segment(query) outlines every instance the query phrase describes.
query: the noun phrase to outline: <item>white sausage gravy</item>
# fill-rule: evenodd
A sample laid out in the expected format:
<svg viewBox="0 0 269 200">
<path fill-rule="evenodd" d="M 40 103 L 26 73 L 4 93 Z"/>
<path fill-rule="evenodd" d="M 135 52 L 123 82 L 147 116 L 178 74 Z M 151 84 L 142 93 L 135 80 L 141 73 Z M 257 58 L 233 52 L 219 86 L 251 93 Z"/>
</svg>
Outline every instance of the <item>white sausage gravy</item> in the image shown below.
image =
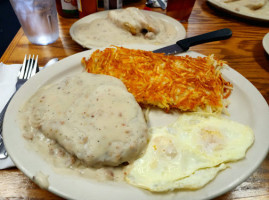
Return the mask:
<svg viewBox="0 0 269 200">
<path fill-rule="evenodd" d="M 133 162 L 140 154 L 147 144 L 148 140 L 147 125 L 141 109 L 132 94 L 128 92 L 124 84 L 118 79 L 110 76 L 91 74 L 86 72 L 82 72 L 74 76 L 65 78 L 59 82 L 45 86 L 38 90 L 24 105 L 20 111 L 20 116 L 23 133 L 24 138 L 28 141 L 29 147 L 42 155 L 45 160 L 53 164 L 57 170 L 70 172 L 99 180 L 122 180 L 124 175 L 124 164 Z"/>
</svg>

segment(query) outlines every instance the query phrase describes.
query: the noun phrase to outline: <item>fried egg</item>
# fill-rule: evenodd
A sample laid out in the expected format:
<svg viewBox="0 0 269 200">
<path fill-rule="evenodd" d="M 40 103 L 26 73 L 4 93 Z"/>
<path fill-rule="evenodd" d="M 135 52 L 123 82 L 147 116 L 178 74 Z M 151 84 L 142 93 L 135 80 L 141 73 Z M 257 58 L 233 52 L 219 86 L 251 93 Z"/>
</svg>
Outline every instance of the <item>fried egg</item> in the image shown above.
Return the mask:
<svg viewBox="0 0 269 200">
<path fill-rule="evenodd" d="M 249 127 L 223 117 L 205 114 L 191 113 L 181 115 L 176 122 L 164 127 L 154 127 L 149 130 L 151 137 L 148 146 L 143 155 L 133 163 L 128 166 L 127 170 L 127 174 L 125 178 L 127 182 L 137 187 L 143 188 L 155 192 L 160 192 L 171 191 L 177 189 L 197 189 L 202 187 L 215 178 L 218 173 L 228 167 L 226 162 L 236 161 L 244 158 L 247 150 L 254 141 L 254 135 L 252 129 Z"/>
</svg>

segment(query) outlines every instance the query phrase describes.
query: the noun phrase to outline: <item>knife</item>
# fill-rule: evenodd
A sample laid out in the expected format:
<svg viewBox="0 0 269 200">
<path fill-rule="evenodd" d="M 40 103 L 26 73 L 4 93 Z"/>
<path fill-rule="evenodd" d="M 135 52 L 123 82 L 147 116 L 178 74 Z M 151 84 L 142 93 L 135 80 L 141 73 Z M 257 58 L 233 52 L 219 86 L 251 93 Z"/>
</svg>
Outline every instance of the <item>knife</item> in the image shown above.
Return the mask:
<svg viewBox="0 0 269 200">
<path fill-rule="evenodd" d="M 176 44 L 175 44 L 165 47 L 152 51 L 155 53 L 164 53 L 167 55 L 171 54 L 175 54 L 187 51 L 189 48 L 190 47 L 196 45 L 214 41 L 222 40 L 230 38 L 232 36 L 232 32 L 229 28 L 226 28 L 222 29 L 195 36 L 177 41 Z"/>
</svg>

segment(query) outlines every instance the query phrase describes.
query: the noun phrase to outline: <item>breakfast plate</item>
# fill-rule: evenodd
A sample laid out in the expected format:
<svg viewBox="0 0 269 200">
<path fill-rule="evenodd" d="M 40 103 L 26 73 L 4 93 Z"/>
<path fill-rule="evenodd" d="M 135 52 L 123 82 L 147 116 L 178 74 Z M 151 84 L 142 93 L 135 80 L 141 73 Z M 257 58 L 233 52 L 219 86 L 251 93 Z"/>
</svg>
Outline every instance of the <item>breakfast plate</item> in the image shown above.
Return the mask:
<svg viewBox="0 0 269 200">
<path fill-rule="evenodd" d="M 269 33 L 267 33 L 264 37 L 262 43 L 264 48 L 268 55 L 269 53 Z"/>
<path fill-rule="evenodd" d="M 95 49 L 76 54 L 66 58 L 46 68 L 25 83 L 15 95 L 9 106 L 4 120 L 3 133 L 6 148 L 9 155 L 17 167 L 31 179 L 41 186 L 53 193 L 67 199 L 96 199 L 100 200 L 107 199 L 146 199 L 163 199 L 167 200 L 176 199 L 211 199 L 225 193 L 234 188 L 248 178 L 259 166 L 264 159 L 268 152 L 268 146 L 269 137 L 267 133 L 269 128 L 269 107 L 265 100 L 258 90 L 245 78 L 233 69 L 229 67 L 223 70 L 223 77 L 234 85 L 234 90 L 229 98 L 231 103 L 228 109 L 230 114 L 229 118 L 249 126 L 254 130 L 255 136 L 255 141 L 251 148 L 247 151 L 246 158 L 237 162 L 229 164 L 231 167 L 223 171 L 211 182 L 201 189 L 192 191 L 180 191 L 165 193 L 152 193 L 148 191 L 134 187 L 123 182 L 100 182 L 80 176 L 66 173 L 62 170 L 45 161 L 38 152 L 30 148 L 26 140 L 23 138 L 18 116 L 19 109 L 38 89 L 47 84 L 54 82 L 83 71 L 81 60 L 84 57 L 88 57 Z M 149 116 L 153 126 L 169 124 L 174 118 L 168 114 L 160 113 L 153 116 Z M 156 46 L 141 46 L 133 45 L 125 47 L 137 49 L 153 50 Z M 203 56 L 195 52 L 188 52 L 181 55 L 199 56 Z"/>
<path fill-rule="evenodd" d="M 102 11 L 87 16 L 75 22 L 71 27 L 69 31 L 70 34 L 73 40 L 79 44 L 83 47 L 90 49 L 93 48 L 98 48 L 109 45 L 113 44 L 116 45 L 127 45 L 131 43 L 131 42 L 128 38 L 124 38 L 125 34 L 121 34 L 119 43 L 115 44 L 113 42 L 112 44 L 110 39 L 112 38 L 111 34 L 107 37 L 103 37 L 102 32 L 109 31 L 105 27 L 101 27 L 103 28 L 99 30 L 96 30 L 100 28 L 95 28 L 96 29 L 93 33 L 100 35 L 97 37 L 101 37 L 99 43 L 96 38 L 80 37 L 76 34 L 82 31 L 78 29 L 80 25 L 87 24 L 88 24 L 98 19 L 103 19 L 107 17 L 109 11 Z M 142 13 L 150 16 L 160 22 L 160 20 L 164 21 L 166 23 L 174 30 L 172 35 L 169 36 L 170 39 L 164 42 L 153 43 L 156 45 L 156 49 L 162 47 L 172 44 L 176 43 L 176 41 L 183 39 L 186 37 L 186 31 L 184 27 L 181 23 L 174 19 L 166 15 L 156 12 L 144 10 L 141 10 Z M 132 44 L 142 44 L 147 40 L 140 40 L 138 41 L 133 41 Z M 168 38 L 168 35 L 165 37 Z M 151 42 L 150 40 L 147 41 Z M 89 34 L 88 31 L 87 34 Z"/>
<path fill-rule="evenodd" d="M 240 10 L 240 8 L 239 6 L 234 6 L 232 7 L 220 0 L 207 0 L 208 3 L 218 9 L 239 17 L 246 19 L 255 20 L 255 21 L 268 22 L 269 20 L 269 2 L 265 5 L 263 9 L 265 11 L 259 13 L 259 11 L 255 11 L 251 12 L 247 9 Z M 239 3 L 235 1 L 230 3 L 231 5 Z"/>
</svg>

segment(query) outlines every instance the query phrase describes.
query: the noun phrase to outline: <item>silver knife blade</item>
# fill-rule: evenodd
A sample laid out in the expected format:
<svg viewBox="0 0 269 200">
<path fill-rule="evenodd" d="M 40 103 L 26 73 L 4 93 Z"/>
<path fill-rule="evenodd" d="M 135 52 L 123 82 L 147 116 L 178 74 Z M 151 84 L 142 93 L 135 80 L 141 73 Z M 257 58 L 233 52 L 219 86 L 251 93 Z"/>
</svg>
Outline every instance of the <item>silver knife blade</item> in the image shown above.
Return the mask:
<svg viewBox="0 0 269 200">
<path fill-rule="evenodd" d="M 172 45 L 158 49 L 153 51 L 155 53 L 165 53 L 166 55 L 175 54 L 182 52 L 184 52 L 184 51 L 179 45 L 175 44 Z"/>
<path fill-rule="evenodd" d="M 189 47 L 200 44 L 209 42 L 227 39 L 231 37 L 232 36 L 232 32 L 230 29 L 226 28 L 222 29 L 210 32 L 192 37 L 177 41 L 176 44 L 175 44 L 165 47 L 152 51 L 155 53 L 165 53 L 166 55 L 175 54 L 187 51 L 189 48 Z"/>
</svg>

